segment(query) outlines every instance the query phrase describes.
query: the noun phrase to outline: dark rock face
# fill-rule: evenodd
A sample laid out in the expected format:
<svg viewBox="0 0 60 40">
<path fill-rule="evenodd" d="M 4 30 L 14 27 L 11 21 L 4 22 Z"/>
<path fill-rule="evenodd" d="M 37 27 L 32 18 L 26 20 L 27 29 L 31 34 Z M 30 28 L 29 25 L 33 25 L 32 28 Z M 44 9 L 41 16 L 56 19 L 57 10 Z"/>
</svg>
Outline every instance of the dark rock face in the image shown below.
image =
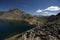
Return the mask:
<svg viewBox="0 0 60 40">
<path fill-rule="evenodd" d="M 49 20 L 43 25 L 38 25 L 38 27 L 36 27 L 27 31 L 22 33 L 23 34 L 18 34 L 11 37 L 4 39 L 7 40 L 60 40 L 60 15 L 59 17 L 60 14 L 56 15 L 51 17 L 50 19 L 51 20 Z M 55 19 L 53 21 L 52 17 Z"/>
</svg>

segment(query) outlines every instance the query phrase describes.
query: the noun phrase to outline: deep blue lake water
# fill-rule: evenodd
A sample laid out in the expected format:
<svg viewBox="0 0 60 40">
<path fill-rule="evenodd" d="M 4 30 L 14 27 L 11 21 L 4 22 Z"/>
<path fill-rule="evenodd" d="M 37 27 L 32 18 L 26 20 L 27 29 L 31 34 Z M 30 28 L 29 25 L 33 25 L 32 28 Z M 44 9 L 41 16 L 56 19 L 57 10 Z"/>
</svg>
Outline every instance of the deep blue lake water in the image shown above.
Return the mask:
<svg viewBox="0 0 60 40">
<path fill-rule="evenodd" d="M 31 25 L 27 23 L 25 23 L 21 21 L 22 22 L 16 23 L 12 23 L 4 22 L 0 22 L 0 40 L 2 40 L 6 37 L 13 34 L 20 33 L 21 33 L 34 27 L 32 26 L 34 25 Z"/>
</svg>

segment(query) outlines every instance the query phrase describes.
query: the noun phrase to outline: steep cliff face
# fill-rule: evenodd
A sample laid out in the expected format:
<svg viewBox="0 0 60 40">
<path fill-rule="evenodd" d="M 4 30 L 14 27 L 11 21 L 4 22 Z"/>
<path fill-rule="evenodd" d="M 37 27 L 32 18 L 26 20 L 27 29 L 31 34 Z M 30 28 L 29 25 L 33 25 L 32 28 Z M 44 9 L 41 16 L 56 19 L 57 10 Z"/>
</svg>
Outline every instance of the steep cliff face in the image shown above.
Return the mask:
<svg viewBox="0 0 60 40">
<path fill-rule="evenodd" d="M 27 31 L 22 33 L 23 34 L 17 34 L 11 37 L 4 39 L 7 40 L 60 40 L 60 12 L 59 14 L 54 16 L 53 19 L 54 17 L 54 21 L 51 16 L 50 20 L 49 20 L 42 26 L 41 24 L 40 26 L 38 25 L 40 27 L 36 27 Z"/>
</svg>

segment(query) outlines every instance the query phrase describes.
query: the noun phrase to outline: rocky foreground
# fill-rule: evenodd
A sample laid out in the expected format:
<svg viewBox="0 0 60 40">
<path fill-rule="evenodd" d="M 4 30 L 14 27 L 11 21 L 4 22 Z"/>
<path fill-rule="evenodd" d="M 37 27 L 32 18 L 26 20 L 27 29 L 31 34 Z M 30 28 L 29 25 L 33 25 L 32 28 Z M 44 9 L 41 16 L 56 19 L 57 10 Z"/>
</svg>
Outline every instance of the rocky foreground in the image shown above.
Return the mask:
<svg viewBox="0 0 60 40">
<path fill-rule="evenodd" d="M 8 38 L 4 39 L 7 40 L 60 40 L 60 13 L 58 13 L 58 14 L 54 16 L 51 16 L 47 19 L 50 19 L 43 25 L 39 25 L 36 27 L 24 32 L 20 34 L 17 34 Z"/>
</svg>

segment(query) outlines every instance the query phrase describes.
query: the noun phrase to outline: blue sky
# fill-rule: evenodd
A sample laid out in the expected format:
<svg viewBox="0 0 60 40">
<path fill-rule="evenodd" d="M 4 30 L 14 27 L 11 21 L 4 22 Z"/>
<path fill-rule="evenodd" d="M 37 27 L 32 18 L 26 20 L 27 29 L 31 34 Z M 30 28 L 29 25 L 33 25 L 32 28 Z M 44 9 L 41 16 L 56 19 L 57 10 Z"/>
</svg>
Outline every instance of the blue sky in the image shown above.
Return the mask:
<svg viewBox="0 0 60 40">
<path fill-rule="evenodd" d="M 60 12 L 60 0 L 0 0 L 0 11 L 4 11 L 8 10 L 12 8 L 19 8 L 19 9 L 31 14 L 36 15 L 54 15 L 59 12 Z"/>
</svg>

